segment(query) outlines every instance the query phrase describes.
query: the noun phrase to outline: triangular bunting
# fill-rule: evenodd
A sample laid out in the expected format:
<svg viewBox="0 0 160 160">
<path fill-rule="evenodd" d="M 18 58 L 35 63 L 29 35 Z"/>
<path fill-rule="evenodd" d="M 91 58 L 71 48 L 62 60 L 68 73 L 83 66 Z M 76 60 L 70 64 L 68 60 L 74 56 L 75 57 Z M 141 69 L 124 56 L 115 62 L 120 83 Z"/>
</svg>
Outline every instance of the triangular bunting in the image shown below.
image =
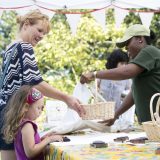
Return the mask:
<svg viewBox="0 0 160 160">
<path fill-rule="evenodd" d="M 105 17 L 105 9 L 104 9 L 94 12 L 91 13 L 98 23 L 100 23 L 104 31 L 105 31 L 106 26 L 105 22 L 106 24 Z"/>
<path fill-rule="evenodd" d="M 77 25 L 80 19 L 80 16 L 82 15 L 78 14 L 66 14 L 67 19 L 71 29 L 73 36 L 75 34 L 77 29 Z"/>
<path fill-rule="evenodd" d="M 120 26 L 126 16 L 129 12 L 128 10 L 123 10 L 115 7 L 114 9 L 115 19 L 115 24 L 116 28 L 120 28 Z"/>
<path fill-rule="evenodd" d="M 139 13 L 140 19 L 141 17 L 142 24 L 149 28 L 153 17 L 154 13 Z"/>
</svg>

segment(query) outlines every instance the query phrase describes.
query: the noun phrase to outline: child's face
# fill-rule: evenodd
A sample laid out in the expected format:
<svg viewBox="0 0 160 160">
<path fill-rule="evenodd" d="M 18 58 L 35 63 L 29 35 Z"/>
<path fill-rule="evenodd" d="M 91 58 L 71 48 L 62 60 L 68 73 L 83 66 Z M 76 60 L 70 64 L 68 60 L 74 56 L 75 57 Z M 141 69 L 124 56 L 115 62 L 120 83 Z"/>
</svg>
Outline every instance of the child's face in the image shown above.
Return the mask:
<svg viewBox="0 0 160 160">
<path fill-rule="evenodd" d="M 25 118 L 32 120 L 36 120 L 41 114 L 43 110 L 44 106 L 44 98 L 42 98 L 40 99 L 34 103 L 30 106 L 27 113 L 26 114 Z"/>
</svg>

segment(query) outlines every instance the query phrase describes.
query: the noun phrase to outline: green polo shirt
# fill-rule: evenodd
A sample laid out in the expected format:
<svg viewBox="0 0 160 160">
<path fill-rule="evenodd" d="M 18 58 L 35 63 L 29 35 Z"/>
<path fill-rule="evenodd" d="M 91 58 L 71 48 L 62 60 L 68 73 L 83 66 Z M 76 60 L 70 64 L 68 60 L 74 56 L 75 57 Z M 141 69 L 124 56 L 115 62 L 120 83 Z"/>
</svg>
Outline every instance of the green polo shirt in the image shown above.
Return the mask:
<svg viewBox="0 0 160 160">
<path fill-rule="evenodd" d="M 158 93 L 160 93 L 160 50 L 154 46 L 148 45 L 140 51 L 138 55 L 132 60 L 131 59 L 130 63 L 133 63 L 145 69 L 142 73 L 137 76 L 133 78 L 132 89 L 132 93 L 134 101 L 136 108 L 136 112 L 139 122 L 151 121 L 149 120 L 151 120 L 149 104 L 150 104 L 150 100 L 153 94 Z M 155 110 L 156 100 L 154 103 L 154 112 Z"/>
</svg>

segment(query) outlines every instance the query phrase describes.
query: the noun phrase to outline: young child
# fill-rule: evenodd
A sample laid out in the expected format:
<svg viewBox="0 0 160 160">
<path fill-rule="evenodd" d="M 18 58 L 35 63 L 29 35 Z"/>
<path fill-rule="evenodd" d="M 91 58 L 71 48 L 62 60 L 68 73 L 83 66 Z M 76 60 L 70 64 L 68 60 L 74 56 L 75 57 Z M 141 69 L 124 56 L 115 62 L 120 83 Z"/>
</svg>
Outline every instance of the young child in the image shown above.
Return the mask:
<svg viewBox="0 0 160 160">
<path fill-rule="evenodd" d="M 4 138 L 8 143 L 13 141 L 14 139 L 14 144 L 17 160 L 30 160 L 28 159 L 37 160 L 44 160 L 44 157 L 43 152 L 44 152 L 47 145 L 48 144 L 55 141 L 63 141 L 62 136 L 53 134 L 54 133 L 50 133 L 46 135 L 40 139 L 40 137 L 37 131 L 37 126 L 34 122 L 40 115 L 44 107 L 44 98 L 41 92 L 36 89 L 31 87 L 31 86 L 24 85 L 17 91 L 15 93 L 11 98 L 7 105 L 5 112 L 4 119 L 5 124 L 3 130 L 4 134 Z"/>
<path fill-rule="evenodd" d="M 122 101 L 121 96 L 121 94 L 125 91 L 129 91 L 131 87 L 131 80 L 127 79 L 128 80 L 122 80 L 116 81 L 118 80 L 113 80 L 99 79 L 99 85 L 98 83 L 99 90 L 102 95 L 106 100 L 107 101 L 114 101 L 116 102 L 115 107 L 116 111 L 120 106 Z M 128 63 L 129 59 L 129 58 L 126 52 L 121 51 L 123 50 L 117 49 L 116 49 L 107 57 L 107 61 L 105 65 L 106 69 L 112 69 L 122 67 L 126 65 Z"/>
</svg>

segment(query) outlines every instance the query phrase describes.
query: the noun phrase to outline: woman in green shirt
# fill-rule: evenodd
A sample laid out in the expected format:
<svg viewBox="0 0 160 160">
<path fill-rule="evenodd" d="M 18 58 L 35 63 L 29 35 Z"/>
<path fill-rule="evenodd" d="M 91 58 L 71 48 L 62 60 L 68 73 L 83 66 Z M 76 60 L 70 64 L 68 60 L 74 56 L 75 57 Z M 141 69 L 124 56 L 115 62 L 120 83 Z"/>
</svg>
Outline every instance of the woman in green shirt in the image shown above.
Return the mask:
<svg viewBox="0 0 160 160">
<path fill-rule="evenodd" d="M 151 45 L 151 41 L 155 38 L 155 35 L 147 28 L 140 24 L 136 24 L 129 27 L 126 31 L 122 39 L 115 44 L 121 48 L 125 46 L 131 60 L 128 65 L 118 68 L 112 69 L 86 73 L 87 74 L 82 74 L 81 79 L 81 83 L 88 83 L 96 78 L 102 79 L 119 80 L 129 79 L 132 78 L 132 87 L 130 92 L 125 98 L 122 103 L 120 108 L 115 112 L 115 117 L 110 120 L 105 120 L 101 122 L 107 125 L 112 125 L 119 116 L 126 111 L 135 104 L 136 108 L 136 112 L 139 123 L 151 120 L 150 114 L 149 103 L 151 98 L 154 93 L 160 92 L 160 50 L 157 48 Z M 155 104 L 154 109 L 155 111 Z"/>
</svg>

